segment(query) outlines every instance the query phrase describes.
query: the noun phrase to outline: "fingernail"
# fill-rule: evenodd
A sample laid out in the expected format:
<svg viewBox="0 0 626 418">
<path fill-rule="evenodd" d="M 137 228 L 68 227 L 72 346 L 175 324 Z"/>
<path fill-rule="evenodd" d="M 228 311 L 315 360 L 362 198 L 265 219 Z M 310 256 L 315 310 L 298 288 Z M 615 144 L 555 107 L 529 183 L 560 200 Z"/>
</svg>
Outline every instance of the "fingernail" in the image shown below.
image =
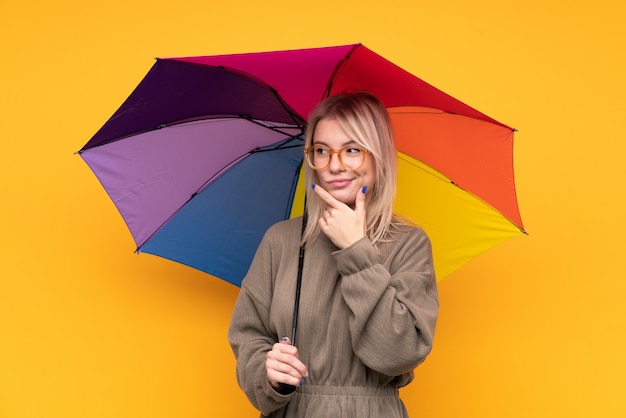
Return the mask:
<svg viewBox="0 0 626 418">
<path fill-rule="evenodd" d="M 304 385 L 304 380 L 301 380 L 300 382 L 300 386 Z"/>
<path fill-rule="evenodd" d="M 311 188 L 314 190 L 316 186 L 316 184 L 312 184 Z"/>
<path fill-rule="evenodd" d="M 307 378 L 309 377 L 309 372 L 308 371 L 306 372 L 305 373 L 304 377 Z"/>
<path fill-rule="evenodd" d="M 288 338 L 286 337 L 282 337 L 280 340 L 280 342 L 284 342 L 288 341 Z"/>
<path fill-rule="evenodd" d="M 362 193 L 365 194 L 367 189 L 367 186 L 363 186 L 362 189 Z"/>
</svg>

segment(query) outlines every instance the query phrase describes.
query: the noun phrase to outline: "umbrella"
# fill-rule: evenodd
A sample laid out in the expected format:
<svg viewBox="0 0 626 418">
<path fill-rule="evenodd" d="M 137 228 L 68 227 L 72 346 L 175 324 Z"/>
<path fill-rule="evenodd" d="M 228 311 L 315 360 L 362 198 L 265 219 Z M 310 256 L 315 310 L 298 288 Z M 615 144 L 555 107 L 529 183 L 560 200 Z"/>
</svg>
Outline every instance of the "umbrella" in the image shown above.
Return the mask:
<svg viewBox="0 0 626 418">
<path fill-rule="evenodd" d="M 360 44 L 316 48 L 226 55 L 157 59 L 150 71 L 116 112 L 79 151 L 120 212 L 135 241 L 137 250 L 180 262 L 239 286 L 265 230 L 273 223 L 302 214 L 304 203 L 302 167 L 304 129 L 308 113 L 321 98 L 348 90 L 367 90 L 379 96 L 389 110 L 397 143 L 399 179 L 395 210 L 421 225 L 431 238 L 437 275 L 439 280 L 482 252 L 511 237 L 524 233 L 516 196 L 513 169 L 513 140 L 515 130 L 454 98 L 413 75 Z"/>
</svg>

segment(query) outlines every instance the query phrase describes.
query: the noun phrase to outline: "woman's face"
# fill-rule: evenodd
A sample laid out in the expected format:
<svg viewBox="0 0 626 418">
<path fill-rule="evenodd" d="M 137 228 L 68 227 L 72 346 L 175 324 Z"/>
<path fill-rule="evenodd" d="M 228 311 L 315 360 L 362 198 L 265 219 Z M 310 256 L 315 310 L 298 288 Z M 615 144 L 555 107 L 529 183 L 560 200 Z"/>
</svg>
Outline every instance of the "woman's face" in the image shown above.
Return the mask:
<svg viewBox="0 0 626 418">
<path fill-rule="evenodd" d="M 322 170 L 317 170 L 320 185 L 336 199 L 350 206 L 354 205 L 356 195 L 365 185 L 369 191 L 373 190 L 376 171 L 374 161 L 374 157 L 368 152 L 361 167 L 353 171 L 345 168 L 342 164 L 337 153 L 331 153 L 329 166 Z M 322 119 L 317 123 L 313 139 L 313 145 L 320 145 L 337 150 L 349 145 L 361 148 L 356 142 L 345 134 L 336 120 L 332 119 Z"/>
</svg>

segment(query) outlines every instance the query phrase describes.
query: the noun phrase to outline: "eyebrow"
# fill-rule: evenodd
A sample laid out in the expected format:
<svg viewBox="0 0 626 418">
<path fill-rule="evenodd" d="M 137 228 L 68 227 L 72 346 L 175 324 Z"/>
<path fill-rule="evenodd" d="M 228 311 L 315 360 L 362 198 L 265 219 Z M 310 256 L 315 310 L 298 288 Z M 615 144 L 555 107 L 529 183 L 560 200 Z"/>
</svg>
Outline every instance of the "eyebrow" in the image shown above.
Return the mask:
<svg viewBox="0 0 626 418">
<path fill-rule="evenodd" d="M 312 143 L 312 145 L 323 145 L 329 148 L 331 147 L 326 143 L 324 141 L 314 140 Z M 347 141 L 341 145 L 341 148 L 351 145 L 355 144 L 359 145 L 358 144 L 357 142 L 353 140 L 348 140 L 350 141 Z"/>
</svg>

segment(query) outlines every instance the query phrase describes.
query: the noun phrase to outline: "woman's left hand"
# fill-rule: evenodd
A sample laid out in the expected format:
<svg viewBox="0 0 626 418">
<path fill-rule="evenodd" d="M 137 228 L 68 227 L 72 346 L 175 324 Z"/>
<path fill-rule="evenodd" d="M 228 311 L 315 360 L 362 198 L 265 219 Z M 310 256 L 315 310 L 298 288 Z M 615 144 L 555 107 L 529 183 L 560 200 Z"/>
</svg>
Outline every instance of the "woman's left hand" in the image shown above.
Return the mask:
<svg viewBox="0 0 626 418">
<path fill-rule="evenodd" d="M 328 192 L 318 185 L 315 185 L 314 192 L 328 204 L 322 216 L 318 221 L 321 229 L 336 246 L 340 249 L 347 248 L 362 238 L 366 235 L 366 221 L 365 198 L 365 192 L 364 188 L 359 189 L 356 196 L 354 209 L 332 197 Z"/>
</svg>

